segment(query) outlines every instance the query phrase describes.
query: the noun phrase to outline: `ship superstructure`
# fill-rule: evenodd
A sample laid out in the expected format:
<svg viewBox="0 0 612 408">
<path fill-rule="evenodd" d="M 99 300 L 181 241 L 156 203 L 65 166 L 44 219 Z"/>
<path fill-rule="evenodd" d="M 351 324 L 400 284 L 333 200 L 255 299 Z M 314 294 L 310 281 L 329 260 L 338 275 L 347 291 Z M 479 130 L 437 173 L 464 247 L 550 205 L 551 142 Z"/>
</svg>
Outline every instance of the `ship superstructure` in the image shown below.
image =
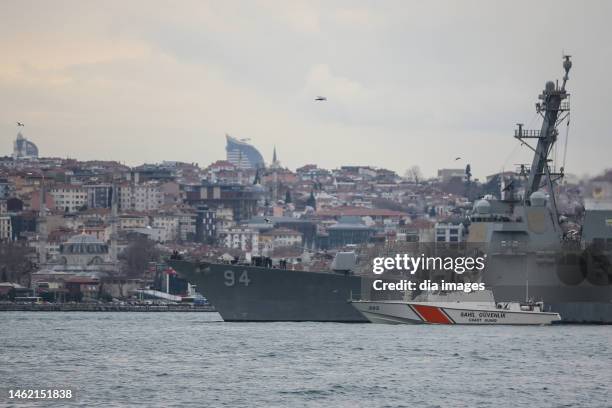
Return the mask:
<svg viewBox="0 0 612 408">
<path fill-rule="evenodd" d="M 483 279 L 486 285 L 493 288 L 497 301 L 515 301 L 526 297 L 543 301 L 555 312 L 559 312 L 566 322 L 601 322 L 612 323 L 612 274 L 609 245 L 612 241 L 612 229 L 590 222 L 588 206 L 581 234 L 568 234 L 557 208 L 556 193 L 559 181 L 563 176 L 563 166 L 557 172 L 550 157 L 559 134 L 558 128 L 561 123 L 569 119 L 569 94 L 566 87 L 572 65 L 570 57 L 565 56 L 563 66 L 566 71 L 561 85 L 552 81 L 547 82 L 535 110 L 542 116 L 542 125 L 540 130 L 527 130 L 519 123 L 514 137 L 533 151 L 532 165 L 522 165 L 514 179 L 502 184 L 501 199 L 486 197 L 474 203 L 468 241 L 475 244 L 483 243 L 487 248 L 488 260 Z M 612 220 L 612 210 L 606 215 L 595 218 L 605 224 L 606 218 Z"/>
</svg>

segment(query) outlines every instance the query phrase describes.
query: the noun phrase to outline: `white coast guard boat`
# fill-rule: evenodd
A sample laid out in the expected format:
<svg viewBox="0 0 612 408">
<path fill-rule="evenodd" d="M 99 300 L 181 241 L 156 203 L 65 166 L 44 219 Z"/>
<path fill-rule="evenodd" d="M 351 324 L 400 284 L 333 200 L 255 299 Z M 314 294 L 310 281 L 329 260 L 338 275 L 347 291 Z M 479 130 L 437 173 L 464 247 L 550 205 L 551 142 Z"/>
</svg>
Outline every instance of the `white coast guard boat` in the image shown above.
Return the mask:
<svg viewBox="0 0 612 408">
<path fill-rule="evenodd" d="M 351 300 L 350 303 L 366 318 L 373 323 L 400 324 L 455 324 L 478 325 L 547 325 L 561 320 L 559 313 L 544 312 L 542 302 L 510 303 L 495 303 L 492 292 L 487 290 L 468 294 L 459 293 L 441 294 L 429 294 L 413 301 L 391 301 L 387 300 L 379 301 Z"/>
</svg>

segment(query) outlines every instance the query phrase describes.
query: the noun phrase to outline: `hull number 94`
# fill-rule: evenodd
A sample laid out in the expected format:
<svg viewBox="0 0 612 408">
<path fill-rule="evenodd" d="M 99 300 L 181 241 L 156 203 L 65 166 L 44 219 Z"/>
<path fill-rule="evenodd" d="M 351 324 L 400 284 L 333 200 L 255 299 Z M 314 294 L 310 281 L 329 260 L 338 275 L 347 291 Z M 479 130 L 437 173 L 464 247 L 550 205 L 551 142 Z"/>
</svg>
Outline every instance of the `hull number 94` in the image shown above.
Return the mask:
<svg viewBox="0 0 612 408">
<path fill-rule="evenodd" d="M 240 273 L 236 273 L 235 271 L 231 270 L 226 270 L 224 273 L 224 280 L 225 286 L 231 287 L 236 285 L 249 286 L 251 281 L 248 275 L 248 271 L 245 270 Z"/>
</svg>

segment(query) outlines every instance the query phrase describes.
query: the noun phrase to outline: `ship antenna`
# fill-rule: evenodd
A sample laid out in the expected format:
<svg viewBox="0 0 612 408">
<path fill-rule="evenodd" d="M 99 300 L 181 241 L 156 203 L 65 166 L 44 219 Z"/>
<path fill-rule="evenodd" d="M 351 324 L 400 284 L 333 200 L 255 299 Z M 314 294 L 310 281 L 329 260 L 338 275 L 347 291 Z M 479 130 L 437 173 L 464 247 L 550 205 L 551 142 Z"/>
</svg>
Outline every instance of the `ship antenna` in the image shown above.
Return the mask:
<svg viewBox="0 0 612 408">
<path fill-rule="evenodd" d="M 554 82 L 550 81 L 546 83 L 545 89 L 538 98 L 542 101 L 535 105 L 537 111 L 543 113 L 543 119 L 542 126 L 540 131 L 535 130 L 531 131 L 520 128 L 515 132 L 515 137 L 525 143 L 525 139 L 537 139 L 537 145 L 535 148 L 531 147 L 534 152 L 534 154 L 524 199 L 529 200 L 531 194 L 540 189 L 543 176 L 551 177 L 548 160 L 548 158 L 557 139 L 558 132 L 556 128 L 559 112 L 569 111 L 569 105 L 561 102 L 569 96 L 565 89 L 572 63 L 569 55 L 565 55 L 563 65 L 565 72 L 561 88 L 557 87 Z M 556 176 L 559 174 L 552 174 Z"/>
<path fill-rule="evenodd" d="M 563 78 L 563 83 L 561 89 L 561 91 L 565 91 L 565 87 L 566 83 L 569 78 L 569 72 L 572 66 L 571 55 L 564 55 L 563 58 L 564 58 L 563 67 L 565 71 L 565 74 Z"/>
<path fill-rule="evenodd" d="M 565 143 L 563 157 L 563 162 L 562 169 L 565 169 L 566 164 L 566 160 L 568 143 L 569 136 L 570 120 L 571 118 L 569 112 L 568 115 L 566 124 L 566 128 Z"/>
</svg>

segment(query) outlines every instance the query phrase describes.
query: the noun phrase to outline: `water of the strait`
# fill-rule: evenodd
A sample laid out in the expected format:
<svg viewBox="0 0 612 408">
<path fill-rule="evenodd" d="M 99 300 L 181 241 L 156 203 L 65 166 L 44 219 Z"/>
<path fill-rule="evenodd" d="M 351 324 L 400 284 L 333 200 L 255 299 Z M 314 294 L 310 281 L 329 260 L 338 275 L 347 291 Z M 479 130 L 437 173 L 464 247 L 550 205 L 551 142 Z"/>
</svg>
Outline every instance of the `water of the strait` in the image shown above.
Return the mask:
<svg viewBox="0 0 612 408">
<path fill-rule="evenodd" d="M 487 327 L 313 323 L 234 323 L 214 322 L 220 317 L 213 313 L 141 313 L 5 312 L 0 315 L 0 388 L 4 389 L 1 406 L 5 406 L 170 407 L 552 407 L 612 407 L 612 326 L 581 326 L 523 327 L 491 326 Z M 6 399 L 6 389 L 51 389 L 73 389 L 77 396 L 74 402 L 12 402 Z"/>
</svg>

